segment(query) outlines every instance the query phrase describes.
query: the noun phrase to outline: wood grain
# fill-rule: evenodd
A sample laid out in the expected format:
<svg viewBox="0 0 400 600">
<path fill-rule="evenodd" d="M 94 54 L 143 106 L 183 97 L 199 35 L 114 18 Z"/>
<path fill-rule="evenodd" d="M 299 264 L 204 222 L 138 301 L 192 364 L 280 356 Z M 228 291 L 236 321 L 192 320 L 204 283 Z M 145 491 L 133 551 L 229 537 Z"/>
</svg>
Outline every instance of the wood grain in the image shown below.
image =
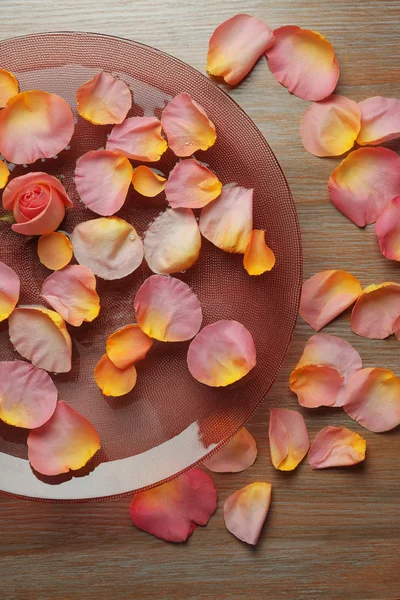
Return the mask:
<svg viewBox="0 0 400 600">
<path fill-rule="evenodd" d="M 0 596 L 6 600 L 126 600 L 132 598 L 192 599 L 353 600 L 398 600 L 400 596 L 400 430 L 378 436 L 360 429 L 340 411 L 321 410 L 304 412 L 311 436 L 328 423 L 351 426 L 367 438 L 368 450 L 366 464 L 353 468 L 314 473 L 306 463 L 292 474 L 276 473 L 270 463 L 267 441 L 268 406 L 296 407 L 296 400 L 288 389 L 288 376 L 312 331 L 300 319 L 288 357 L 268 398 L 248 426 L 259 444 L 259 457 L 253 468 L 242 474 L 213 476 L 219 492 L 219 509 L 206 528 L 197 530 L 186 545 L 166 544 L 132 528 L 128 513 L 129 498 L 93 504 L 52 505 L 0 498 Z M 341 69 L 338 91 L 358 101 L 372 95 L 400 96 L 400 4 L 398 0 L 280 0 L 276 2 L 235 0 L 165 0 L 161 3 L 154 0 L 62 0 L 1 0 L 0 39 L 37 31 L 74 30 L 102 32 L 131 38 L 169 52 L 204 72 L 208 38 L 221 21 L 238 12 L 247 12 L 267 21 L 272 28 L 285 24 L 296 24 L 323 32 L 334 45 Z M 308 104 L 287 93 L 272 77 L 263 59 L 241 86 L 228 92 L 246 110 L 269 141 L 289 181 L 297 205 L 303 234 L 305 278 L 324 268 L 346 268 L 360 278 L 363 284 L 399 279 L 398 266 L 380 256 L 372 226 L 361 231 L 345 219 L 329 202 L 326 187 L 328 176 L 339 160 L 321 160 L 308 155 L 302 148 L 298 133 L 300 116 Z M 222 504 L 231 492 L 255 480 L 271 481 L 274 487 L 272 509 L 257 549 L 245 546 L 224 530 Z M 363 340 L 350 333 L 348 313 L 326 328 L 329 333 L 342 335 L 359 349 L 366 366 L 381 365 L 400 373 L 398 341 L 391 339 L 379 342 Z M 388 146 L 398 151 L 399 143 L 391 142 Z"/>
</svg>

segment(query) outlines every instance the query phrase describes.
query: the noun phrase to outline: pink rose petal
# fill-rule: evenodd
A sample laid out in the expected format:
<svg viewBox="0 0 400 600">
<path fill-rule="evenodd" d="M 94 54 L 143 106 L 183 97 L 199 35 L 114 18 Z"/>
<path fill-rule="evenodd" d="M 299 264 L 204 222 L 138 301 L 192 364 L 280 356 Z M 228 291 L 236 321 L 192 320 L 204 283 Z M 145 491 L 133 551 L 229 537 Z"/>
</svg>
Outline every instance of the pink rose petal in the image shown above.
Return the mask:
<svg viewBox="0 0 400 600">
<path fill-rule="evenodd" d="M 388 282 L 380 285 L 371 285 L 364 289 L 362 294 L 357 301 L 353 309 L 351 320 L 351 328 L 355 334 L 372 339 L 383 339 L 394 333 L 394 325 L 400 314 L 400 284 Z"/>
<path fill-rule="evenodd" d="M 365 459 L 366 441 L 359 435 L 344 427 L 339 427 L 327 426 L 318 432 L 311 446 L 308 457 L 310 465 L 314 469 L 320 469 L 332 467 L 338 467 L 351 466 L 360 463 Z"/>
<path fill-rule="evenodd" d="M 400 195 L 394 198 L 383 210 L 376 221 L 375 230 L 378 239 L 381 252 L 387 258 L 393 260 L 400 261 Z"/>
<path fill-rule="evenodd" d="M 108 139 L 106 145 L 106 150 L 117 152 L 131 159 L 143 162 L 154 162 L 158 161 L 167 149 L 168 145 L 166 141 L 161 134 L 161 122 L 155 117 L 132 117 L 127 119 L 120 124 L 114 126 Z"/>
<path fill-rule="evenodd" d="M 256 441 L 246 428 L 243 428 L 221 449 L 204 462 L 203 465 L 212 472 L 221 473 L 234 473 L 241 472 L 253 465 L 257 457 L 257 448 Z"/>
<path fill-rule="evenodd" d="M 214 173 L 194 159 L 187 159 L 178 162 L 170 173 L 165 190 L 166 197 L 172 208 L 201 208 L 214 200 L 221 194 L 222 184 Z"/>
<path fill-rule="evenodd" d="M 20 281 L 18 276 L 13 269 L 4 263 L 0 262 L 0 322 L 8 318 L 14 309 L 18 301 L 20 292 Z"/>
<path fill-rule="evenodd" d="M 81 86 L 76 93 L 76 97 L 79 115 L 94 124 L 102 124 L 100 125 L 120 123 L 124 120 L 132 105 L 132 99 L 129 87 L 121 80 L 106 72 L 100 72 L 92 79 Z"/>
<path fill-rule="evenodd" d="M 357 138 L 357 143 L 361 145 L 376 145 L 396 138 L 400 136 L 400 101 L 395 98 L 388 98 L 380 96 L 375 96 L 358 103 L 361 110 L 361 129 Z"/>
<path fill-rule="evenodd" d="M 273 464 L 276 469 L 283 471 L 290 471 L 296 468 L 306 455 L 310 446 L 309 438 L 306 426 L 302 415 L 295 411 L 282 408 L 270 408 L 269 435 L 269 442 L 271 458 Z"/>
<path fill-rule="evenodd" d="M 224 505 L 224 518 L 227 529 L 240 540 L 252 545 L 256 545 L 268 512 L 271 500 L 272 485 L 264 482 L 255 482 L 241 489 L 229 496 Z"/>
</svg>

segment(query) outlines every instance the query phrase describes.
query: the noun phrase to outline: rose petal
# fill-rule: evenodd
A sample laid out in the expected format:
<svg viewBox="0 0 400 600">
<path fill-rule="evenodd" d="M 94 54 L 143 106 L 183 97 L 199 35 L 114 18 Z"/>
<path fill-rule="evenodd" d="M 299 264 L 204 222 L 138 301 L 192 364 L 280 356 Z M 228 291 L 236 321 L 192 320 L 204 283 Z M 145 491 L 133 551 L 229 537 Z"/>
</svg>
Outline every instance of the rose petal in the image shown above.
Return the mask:
<svg viewBox="0 0 400 600">
<path fill-rule="evenodd" d="M 191 343 L 188 350 L 187 360 L 189 370 L 193 377 L 200 382 L 213 387 L 226 386 L 244 377 L 256 364 L 256 351 L 252 335 L 242 324 L 236 321 L 221 320 L 204 327 Z"/>
<path fill-rule="evenodd" d="M 318 432 L 311 446 L 308 457 L 310 465 L 314 469 L 319 469 L 333 467 L 351 466 L 360 463 L 365 459 L 366 441 L 359 435 L 344 427 L 339 427 L 327 426 Z"/>
<path fill-rule="evenodd" d="M 235 492 L 225 501 L 224 508 L 224 517 L 226 528 L 240 540 L 252 545 L 256 545 L 258 540 L 270 506 L 272 489 L 272 485 L 265 482 L 255 482 Z"/>
<path fill-rule="evenodd" d="M 79 263 L 90 268 L 95 275 L 107 280 L 120 279 L 127 276 L 139 267 L 143 259 L 143 242 L 132 225 L 119 217 L 108 217 L 95 219 L 79 223 L 75 228 L 71 238 L 75 257 Z"/>
<path fill-rule="evenodd" d="M 197 261 L 201 246 L 201 237 L 197 221 L 191 209 L 181 208 L 177 209 L 168 209 L 159 216 L 149 227 L 144 238 L 144 254 L 148 265 L 153 272 L 161 274 L 170 274 L 188 269 Z"/>
<path fill-rule="evenodd" d="M 175 278 L 161 275 L 151 275 L 142 285 L 139 289 L 134 300 L 134 306 L 138 323 L 143 331 L 149 336 L 160 341 L 169 342 L 185 341 L 194 337 L 200 328 L 202 320 L 202 312 L 199 300 L 187 284 Z"/>
<path fill-rule="evenodd" d="M 300 129 L 301 140 L 306 150 L 317 157 L 338 156 L 350 150 L 353 146 L 361 127 L 361 111 L 359 105 L 354 101 L 342 96 L 333 94 L 320 102 L 311 104 L 304 113 L 301 120 Z"/>
<path fill-rule="evenodd" d="M 118 369 L 125 369 L 138 361 L 144 359 L 148 351 L 153 344 L 153 340 L 142 331 L 138 324 L 130 324 L 112 333 L 107 339 L 106 348 L 107 356 Z"/>
<path fill-rule="evenodd" d="M 0 160 L 0 189 L 3 189 L 6 185 L 8 181 L 10 173 L 10 172 L 7 166 L 4 162 Z"/>
<path fill-rule="evenodd" d="M 264 230 L 253 230 L 251 234 L 250 240 L 245 250 L 243 262 L 245 268 L 249 275 L 260 275 L 272 269 L 275 264 L 275 256 L 272 250 L 265 244 L 265 234 Z"/>
<path fill-rule="evenodd" d="M 9 331 L 10 341 L 18 352 L 35 366 L 50 372 L 59 373 L 71 371 L 72 342 L 64 321 L 57 312 L 38 306 L 22 306 L 16 308 L 9 318 Z"/>
<path fill-rule="evenodd" d="M 75 182 L 78 193 L 83 203 L 94 212 L 100 215 L 107 216 L 112 215 L 121 209 L 126 199 L 132 179 L 133 168 L 128 159 L 120 154 L 106 150 L 98 150 L 88 152 L 78 159 L 75 174 Z"/>
<path fill-rule="evenodd" d="M 172 208 L 186 207 L 187 208 L 200 208 L 211 202 L 221 194 L 222 184 L 214 173 L 194 159 L 187 159 L 177 163 L 169 175 L 165 190 L 166 197 Z"/>
<path fill-rule="evenodd" d="M 203 107 L 191 98 L 188 93 L 182 92 L 173 98 L 162 112 L 161 120 L 162 126 L 167 136 L 169 148 L 179 157 L 186 157 L 190 156 L 199 149 L 204 151 L 213 146 L 216 140 L 216 132 L 214 123 L 208 117 Z"/>
<path fill-rule="evenodd" d="M 73 254 L 72 245 L 68 236 L 60 232 L 53 232 L 41 236 L 38 241 L 38 256 L 41 263 L 49 269 L 54 270 L 59 270 L 68 265 L 72 258 Z"/>
<path fill-rule="evenodd" d="M 15 271 L 4 263 L 0 262 L 0 322 L 8 318 L 14 309 L 18 301 L 20 292 L 20 281 L 18 276 Z"/>
<path fill-rule="evenodd" d="M 387 258 L 393 260 L 400 261 L 400 195 L 396 197 L 386 206 L 377 219 L 375 227 L 375 231 L 377 235 L 381 252 Z"/>
<path fill-rule="evenodd" d="M 96 280 L 94 275 L 87 267 L 78 265 L 70 265 L 59 271 L 56 271 L 44 280 L 41 292 L 42 297 L 62 316 L 65 321 L 75 326 L 80 326 L 84 320 L 86 322 L 91 322 L 98 316 L 100 309 L 100 301 L 96 291 Z"/>
<path fill-rule="evenodd" d="M 320 406 L 336 406 L 337 399 L 342 389 L 344 383 L 344 379 L 336 369 L 328 366 L 320 365 L 308 365 L 294 369 L 290 377 L 290 388 L 298 397 L 299 405 L 309 408 L 316 408 Z"/>
<path fill-rule="evenodd" d="M 302 415 L 295 411 L 282 408 L 270 408 L 269 435 L 269 442 L 271 458 L 273 464 L 276 469 L 283 471 L 289 471 L 294 470 L 306 455 L 310 446 L 309 438 L 306 426 Z"/>
<path fill-rule="evenodd" d="M 158 161 L 167 149 L 168 145 L 166 141 L 161 134 L 161 122 L 155 117 L 131 117 L 122 122 L 121 124 L 114 126 L 106 143 L 106 149 L 122 154 L 128 158 L 144 162 L 154 162 Z"/>
<path fill-rule="evenodd" d="M 238 186 L 223 189 L 219 198 L 201 211 L 199 226 L 202 235 L 216 246 L 221 249 L 228 252 L 244 254 L 251 240 L 253 225 L 253 189 L 248 189 Z"/>
<path fill-rule="evenodd" d="M 198 526 L 205 526 L 217 508 L 217 493 L 211 478 L 205 473 L 199 469 L 195 468 L 167 483 L 135 495 L 130 506 L 130 516 L 135 526 L 148 533 L 166 541 L 178 543 L 186 541 Z"/>
<path fill-rule="evenodd" d="M 8 362 L 0 362 L 0 419 L 6 423 L 13 426 L 30 429 L 39 427 L 49 420 L 55 410 L 57 402 L 57 390 L 53 382 L 48 374 L 26 362 L 17 360 Z"/>
<path fill-rule="evenodd" d="M 120 123 L 124 120 L 132 105 L 132 99 L 129 87 L 121 80 L 105 72 L 100 72 L 92 79 L 81 86 L 76 93 L 76 99 L 80 116 L 94 124 L 100 124 L 102 125 Z"/>
<path fill-rule="evenodd" d="M 400 315 L 400 284 L 388 282 L 378 285 L 371 285 L 364 289 L 356 304 L 353 309 L 351 319 L 351 328 L 355 334 L 372 339 L 383 339 L 394 333 L 394 323 Z"/>
<path fill-rule="evenodd" d="M 292 93 L 301 98 L 313 101 L 319 101 L 330 95 L 336 87 L 339 75 L 339 66 L 332 46 L 328 40 L 317 32 L 290 25 L 281 27 L 273 31 L 275 42 L 266 52 L 270 69 L 275 78 Z"/>
<path fill-rule="evenodd" d="M 137 374 L 135 366 L 132 364 L 126 368 L 122 369 L 117 368 L 113 362 L 110 359 L 107 354 L 104 354 L 96 365 L 94 372 L 94 377 L 97 385 L 105 396 L 119 397 L 127 394 L 135 387 L 137 379 Z"/>
<path fill-rule="evenodd" d="M 0 69 L 0 108 L 4 108 L 9 100 L 13 97 L 18 94 L 19 90 L 19 85 L 17 80 L 15 76 L 10 72 L 4 69 Z"/>
<path fill-rule="evenodd" d="M 239 83 L 251 70 L 262 55 L 274 42 L 273 32 L 264 22 L 252 16 L 245 14 L 238 14 L 220 24 L 210 38 L 207 60 L 207 72 L 215 76 L 223 77 L 226 82 L 232 85 Z"/>
<path fill-rule="evenodd" d="M 394 139 L 400 136 L 400 101 L 395 98 L 388 98 L 380 96 L 375 96 L 358 103 L 361 110 L 361 129 L 357 138 L 357 144 L 362 145 L 370 144 L 375 145 L 380 144 L 386 141 Z"/>
<path fill-rule="evenodd" d="M 358 299 L 362 292 L 361 286 L 359 282 L 354 276 L 347 272 L 342 270 L 329 270 L 318 273 L 303 283 L 299 312 L 303 319 L 314 329 L 318 331 L 339 315 L 354 303 Z"/>
<path fill-rule="evenodd" d="M 255 440 L 246 428 L 243 428 L 220 450 L 213 455 L 202 464 L 212 472 L 221 473 L 232 473 L 241 472 L 253 465 L 257 457 L 257 446 Z"/>
<path fill-rule="evenodd" d="M 19 93 L 8 101 L 6 108 L 0 111 L 0 152 L 7 161 L 17 164 L 30 164 L 41 158 L 50 158 L 58 154 L 70 143 L 74 130 L 74 123 L 72 111 L 66 101 L 58 95 L 38 90 L 32 90 Z"/>
<path fill-rule="evenodd" d="M 28 457 L 32 467 L 38 472 L 48 476 L 53 476 L 82 468 L 96 453 L 101 448 L 99 435 L 93 425 L 82 415 L 76 411 L 64 401 L 59 401 L 53 415 L 49 421 L 39 428 L 31 431 L 28 437 Z"/>
<path fill-rule="evenodd" d="M 394 197 L 400 194 L 400 157 L 394 152 L 385 148 L 361 148 L 351 153 L 332 173 L 328 183 L 328 190 L 333 203 L 347 218 L 360 227 L 374 222 L 385 207 Z"/>
<path fill-rule="evenodd" d="M 164 191 L 166 184 L 166 178 L 159 175 L 145 165 L 141 165 L 133 170 L 132 183 L 135 190 L 142 195 L 148 197 L 154 197 Z"/>
</svg>

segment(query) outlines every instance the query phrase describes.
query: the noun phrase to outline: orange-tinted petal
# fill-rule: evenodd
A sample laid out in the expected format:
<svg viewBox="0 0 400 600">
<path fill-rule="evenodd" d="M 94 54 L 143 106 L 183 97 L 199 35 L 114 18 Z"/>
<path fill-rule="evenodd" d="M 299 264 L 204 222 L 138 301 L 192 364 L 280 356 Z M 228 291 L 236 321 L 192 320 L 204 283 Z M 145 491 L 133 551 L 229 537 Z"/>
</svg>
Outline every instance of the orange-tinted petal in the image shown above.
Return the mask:
<svg viewBox="0 0 400 600">
<path fill-rule="evenodd" d="M 400 194 L 400 157 L 394 152 L 385 148 L 361 148 L 351 153 L 332 173 L 328 183 L 328 190 L 333 203 L 347 218 L 360 227 L 374 222 L 385 207 L 394 197 Z"/>
<path fill-rule="evenodd" d="M 318 273 L 303 283 L 299 312 L 302 317 L 311 327 L 317 331 L 321 329 L 355 302 L 362 292 L 361 286 L 358 280 L 348 272 L 340 270 L 329 270 Z"/>
<path fill-rule="evenodd" d="M 284 471 L 289 471 L 294 470 L 306 455 L 310 446 L 309 438 L 306 426 L 302 415 L 295 411 L 282 408 L 270 408 L 269 435 L 269 442 L 271 458 L 273 464 L 276 469 Z"/>
<path fill-rule="evenodd" d="M 245 250 L 243 262 L 245 268 L 249 275 L 260 275 L 272 269 L 275 264 L 275 256 L 272 250 L 265 244 L 265 234 L 264 230 L 253 230 L 251 234 L 250 240 Z"/>
<path fill-rule="evenodd" d="M 398 317 L 400 317 L 400 284 L 388 282 L 378 285 L 371 285 L 364 289 L 362 294 L 354 307 L 351 318 L 351 329 L 358 335 L 372 339 L 383 339 L 394 333 L 394 325 Z"/>
<path fill-rule="evenodd" d="M 32 467 L 39 473 L 50 476 L 67 473 L 71 470 L 77 470 L 85 466 L 101 447 L 99 435 L 93 425 L 82 415 L 76 411 L 64 401 L 59 401 L 53 415 L 49 421 L 39 428 L 31 432 L 28 437 L 28 457 Z"/>
<path fill-rule="evenodd" d="M 142 195 L 148 197 L 154 197 L 164 191 L 167 181 L 165 177 L 161 176 L 145 165 L 141 165 L 133 170 L 132 183 L 135 190 Z"/>
<path fill-rule="evenodd" d="M 0 419 L 6 423 L 18 427 L 30 429 L 39 427 L 49 420 L 55 410 L 57 402 L 57 390 L 49 375 L 45 372 L 24 361 L 15 360 L 8 362 L 0 362 Z"/>
<path fill-rule="evenodd" d="M 83 203 L 95 213 L 105 216 L 112 215 L 121 209 L 126 199 L 132 179 L 133 168 L 128 159 L 122 155 L 108 150 L 99 150 L 88 152 L 78 159 L 75 174 L 75 182 L 77 190 Z"/>
<path fill-rule="evenodd" d="M 236 321 L 221 320 L 204 327 L 191 343 L 188 350 L 187 360 L 189 371 L 196 380 L 209 386 L 216 387 L 226 386 L 244 377 L 256 364 L 256 351 L 252 335 L 242 324 Z"/>
<path fill-rule="evenodd" d="M 63 319 L 72 325 L 79 326 L 84 322 L 91 322 L 98 316 L 100 309 L 100 302 L 99 297 L 96 292 L 96 280 L 91 270 L 84 266 L 76 265 L 71 265 L 53 273 L 44 281 L 41 292 L 42 297 L 63 317 Z"/>
<path fill-rule="evenodd" d="M 344 383 L 344 379 L 336 369 L 328 366 L 320 365 L 307 365 L 295 369 L 291 374 L 290 379 L 290 388 L 298 397 L 299 405 L 309 408 L 316 408 L 320 406 L 336 406 L 336 401 Z"/>
<path fill-rule="evenodd" d="M 194 159 L 187 159 L 178 162 L 169 175 L 165 190 L 166 197 L 172 208 L 186 207 L 187 208 L 200 208 L 208 204 L 221 194 L 222 184 L 214 173 Z"/>
<path fill-rule="evenodd" d="M 17 80 L 15 76 L 10 72 L 4 69 L 0 69 L 0 108 L 4 108 L 9 100 L 13 97 L 18 94 L 19 90 L 19 85 Z"/>
<path fill-rule="evenodd" d="M 214 485 L 210 477 L 199 469 L 195 468 L 167 483 L 135 495 L 130 506 L 130 516 L 135 526 L 144 531 L 164 540 L 177 543 L 186 541 L 198 526 L 205 526 L 217 508 L 217 493 Z"/>
<path fill-rule="evenodd" d="M 241 489 L 229 496 L 224 505 L 224 518 L 227 529 L 240 540 L 252 545 L 256 545 L 258 540 L 270 506 L 272 489 L 272 485 L 265 482 L 255 482 Z"/>
<path fill-rule="evenodd" d="M 170 274 L 188 269 L 197 261 L 201 246 L 201 237 L 197 221 L 191 209 L 183 208 L 168 209 L 157 217 L 147 230 L 144 240 L 144 254 L 148 265 L 153 272 L 161 274 Z"/>
<path fill-rule="evenodd" d="M 75 228 L 71 238 L 75 257 L 79 263 L 90 268 L 95 275 L 107 280 L 113 280 L 122 278 L 130 274 L 140 266 L 143 258 L 143 242 L 132 225 L 119 217 L 105 217 L 79 223 Z"/>
<path fill-rule="evenodd" d="M 167 149 L 168 145 L 166 141 L 161 134 L 161 122 L 155 117 L 131 117 L 121 123 L 113 128 L 106 144 L 106 149 L 117 152 L 131 159 L 143 162 L 154 162 L 158 161 Z"/>
<path fill-rule="evenodd" d="M 248 189 L 238 186 L 223 189 L 220 197 L 211 204 L 202 210 L 199 223 L 200 230 L 203 236 L 219 248 L 227 252 L 244 254 L 250 242 L 253 226 L 253 189 Z"/>
<path fill-rule="evenodd" d="M 313 101 L 319 101 L 330 95 L 336 87 L 339 75 L 339 66 L 332 45 L 325 37 L 316 32 L 289 25 L 281 27 L 273 31 L 275 42 L 266 52 L 270 69 L 275 78 L 292 93 L 301 98 Z"/>
<path fill-rule="evenodd" d="M 10 173 L 10 172 L 7 166 L 4 162 L 0 160 L 0 189 L 3 189 L 6 185 L 7 184 Z"/>
<path fill-rule="evenodd" d="M 202 322 L 202 310 L 199 300 L 187 284 L 175 278 L 161 275 L 152 275 L 142 284 L 135 297 L 134 306 L 138 323 L 143 331 L 149 336 L 155 339 L 166 342 L 183 341 L 193 338 L 199 330 Z"/>
<path fill-rule="evenodd" d="M 213 455 L 203 463 L 206 468 L 216 473 L 241 472 L 253 465 L 257 457 L 257 447 L 255 439 L 246 428 L 243 428 L 220 450 Z"/>
<path fill-rule="evenodd" d="M 394 198 L 384 209 L 379 216 L 376 222 L 375 229 L 378 239 L 381 252 L 387 258 L 393 260 L 400 261 L 400 195 Z"/>
<path fill-rule="evenodd" d="M 105 396 L 119 397 L 127 394 L 135 387 L 137 379 L 137 374 L 135 366 L 133 364 L 123 369 L 118 369 L 110 359 L 107 354 L 104 354 L 96 365 L 94 373 L 94 377 L 97 384 Z"/>
<path fill-rule="evenodd" d="M 72 111 L 66 101 L 58 95 L 38 90 L 22 92 L 11 98 L 4 109 L 0 111 L 0 152 L 7 161 L 17 164 L 30 164 L 41 158 L 50 158 L 56 155 L 68 145 L 74 132 L 74 123 Z"/>
<path fill-rule="evenodd" d="M 320 431 L 316 436 L 311 446 L 308 457 L 310 465 L 314 469 L 319 469 L 333 467 L 351 466 L 360 463 L 365 459 L 366 445 L 366 441 L 359 435 L 344 427 L 339 427 L 327 426 Z"/>
<path fill-rule="evenodd" d="M 306 150 L 312 154 L 319 157 L 342 155 L 353 147 L 361 126 L 361 111 L 359 105 L 354 101 L 342 96 L 333 94 L 322 101 L 310 105 L 303 114 L 300 126 L 300 133 L 302 142 Z"/>
<path fill-rule="evenodd" d="M 345 389 L 343 407 L 346 413 L 364 427 L 374 432 L 383 432 L 392 429 L 400 424 L 400 380 L 389 370 L 378 368 L 364 368 L 353 375 Z"/>
<path fill-rule="evenodd" d="M 72 245 L 68 236 L 61 232 L 53 232 L 41 236 L 38 241 L 38 256 L 41 263 L 49 269 L 54 270 L 59 270 L 68 265 L 72 258 L 73 254 Z"/>
<path fill-rule="evenodd" d="M 4 263 L 0 262 L 0 322 L 8 318 L 14 309 L 18 301 L 20 292 L 20 281 L 18 276 L 13 269 Z"/>
<path fill-rule="evenodd" d="M 357 143 L 361 145 L 376 145 L 396 138 L 400 136 L 400 101 L 395 98 L 388 98 L 380 96 L 375 96 L 358 103 L 361 110 L 361 129 L 357 138 Z"/>
<path fill-rule="evenodd" d="M 81 86 L 76 93 L 76 97 L 78 108 L 78 113 L 85 119 L 94 124 L 99 124 L 103 125 L 120 123 L 124 120 L 132 105 L 132 99 L 129 87 L 121 80 L 106 72 L 100 72 L 92 79 Z"/>
<path fill-rule="evenodd" d="M 141 329 L 138 324 L 130 324 L 112 333 L 107 339 L 106 348 L 107 356 L 118 369 L 125 369 L 138 361 L 144 359 L 147 353 L 153 344 L 153 339 L 148 336 Z"/>
<path fill-rule="evenodd" d="M 11 342 L 19 353 L 37 367 L 55 373 L 67 372 L 71 370 L 72 342 L 64 321 L 58 313 L 40 306 L 22 306 L 16 308 L 9 318 L 9 334 Z"/>
<path fill-rule="evenodd" d="M 239 83 L 251 70 L 262 55 L 274 42 L 273 32 L 266 23 L 252 16 L 245 14 L 238 14 L 220 24 L 210 38 L 207 60 L 207 72 L 215 76 L 223 77 L 226 82 L 232 85 Z"/>
</svg>

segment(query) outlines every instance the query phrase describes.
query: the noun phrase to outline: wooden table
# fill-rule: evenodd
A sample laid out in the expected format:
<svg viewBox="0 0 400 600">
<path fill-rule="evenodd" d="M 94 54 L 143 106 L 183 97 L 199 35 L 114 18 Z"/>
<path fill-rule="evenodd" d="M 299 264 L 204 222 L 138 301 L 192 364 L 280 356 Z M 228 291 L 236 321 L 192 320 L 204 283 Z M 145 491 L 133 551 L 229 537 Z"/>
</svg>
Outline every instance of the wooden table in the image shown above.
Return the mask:
<svg viewBox="0 0 400 600">
<path fill-rule="evenodd" d="M 347 600 L 396 600 L 400 599 L 400 429 L 380 436 L 361 429 L 339 410 L 304 411 L 311 438 L 326 424 L 347 425 L 366 437 L 369 450 L 365 464 L 354 468 L 313 472 L 306 462 L 289 475 L 276 472 L 270 464 L 267 439 L 268 406 L 299 407 L 288 387 L 288 377 L 312 331 L 300 318 L 286 363 L 268 397 L 248 425 L 259 445 L 259 457 L 253 468 L 239 475 L 212 475 L 219 493 L 218 511 L 206 528 L 197 530 L 186 545 L 167 544 L 133 528 L 128 515 L 129 498 L 92 504 L 50 505 L 0 497 L 0 597 L 4 600 L 196 599 Z M 295 24 L 322 32 L 333 42 L 341 69 L 338 92 L 358 101 L 373 95 L 400 96 L 400 0 L 279 0 L 275 2 L 236 0 L 107 0 L 1 0 L 0 39 L 37 31 L 72 30 L 103 32 L 134 39 L 173 54 L 204 72 L 208 40 L 215 26 L 235 13 L 247 12 L 267 21 L 272 28 L 286 24 Z M 247 111 L 268 140 L 288 178 L 298 209 L 303 234 L 305 278 L 326 268 L 347 268 L 365 284 L 399 280 L 397 265 L 381 257 L 372 227 L 360 230 L 334 209 L 327 195 L 327 179 L 340 159 L 320 160 L 304 152 L 299 136 L 299 119 L 307 105 L 277 84 L 269 71 L 265 60 L 261 60 L 249 77 L 229 94 Z M 272 507 L 260 541 L 255 549 L 242 544 L 224 529 L 222 504 L 230 493 L 255 480 L 271 481 L 274 487 Z M 370 341 L 356 337 L 350 330 L 348 312 L 326 328 L 326 332 L 346 337 L 361 353 L 365 366 L 384 365 L 400 374 L 399 342 L 395 340 Z M 398 141 L 387 146 L 399 151 Z"/>
</svg>

